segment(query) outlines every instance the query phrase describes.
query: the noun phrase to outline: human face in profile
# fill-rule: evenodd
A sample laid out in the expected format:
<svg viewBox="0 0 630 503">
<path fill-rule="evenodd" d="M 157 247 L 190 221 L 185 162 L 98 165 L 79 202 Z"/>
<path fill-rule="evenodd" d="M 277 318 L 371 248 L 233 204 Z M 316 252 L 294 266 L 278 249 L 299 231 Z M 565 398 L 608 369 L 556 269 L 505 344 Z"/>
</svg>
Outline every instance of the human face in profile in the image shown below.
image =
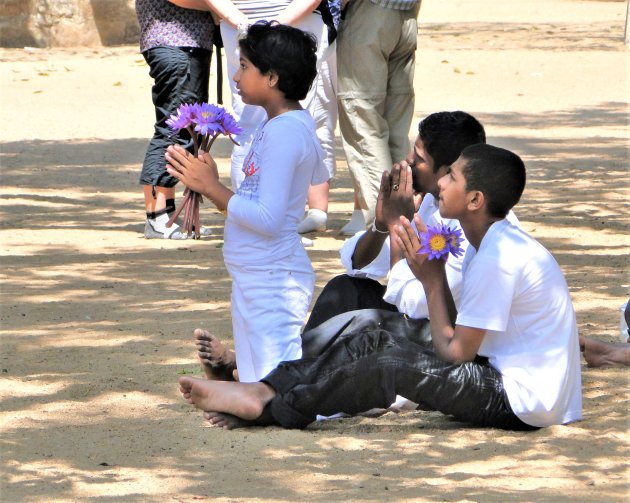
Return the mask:
<svg viewBox="0 0 630 503">
<path fill-rule="evenodd" d="M 439 179 L 437 183 L 439 189 L 438 198 L 440 215 L 444 218 L 457 219 L 465 215 L 468 199 L 468 193 L 466 185 L 466 180 L 463 174 L 463 170 L 467 162 L 461 155 L 450 167 L 446 168 L 446 174 Z"/>
<path fill-rule="evenodd" d="M 243 56 L 239 57 L 239 68 L 233 78 L 242 100 L 246 104 L 263 106 L 266 102 L 266 98 L 269 87 L 269 77 L 261 72 L 250 60 Z"/>
<path fill-rule="evenodd" d="M 431 193 L 437 199 L 438 192 L 437 181 L 443 173 L 438 170 L 438 174 L 434 172 L 435 163 L 432 157 L 426 150 L 422 139 L 418 136 L 415 142 L 412 150 L 406 159 L 412 170 L 412 183 L 414 192 L 419 193 Z"/>
</svg>

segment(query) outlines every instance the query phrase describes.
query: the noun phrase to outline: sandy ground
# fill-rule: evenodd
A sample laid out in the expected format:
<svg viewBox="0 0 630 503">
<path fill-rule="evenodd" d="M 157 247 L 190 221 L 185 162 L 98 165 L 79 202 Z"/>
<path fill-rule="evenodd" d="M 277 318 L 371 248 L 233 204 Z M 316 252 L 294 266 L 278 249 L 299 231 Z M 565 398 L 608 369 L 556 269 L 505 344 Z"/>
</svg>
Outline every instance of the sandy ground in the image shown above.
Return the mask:
<svg viewBox="0 0 630 503">
<path fill-rule="evenodd" d="M 437 413 L 419 412 L 321 422 L 302 432 L 271 427 L 228 432 L 208 427 L 178 396 L 176 381 L 180 374 L 199 374 L 190 333 L 195 326 L 207 327 L 229 341 L 229 281 L 222 262 L 222 216 L 205 206 L 203 220 L 215 234 L 201 241 L 163 242 L 142 239 L 143 206 L 136 177 L 153 121 L 147 68 L 134 46 L 96 50 L 0 50 L 3 120 L 0 248 L 2 288 L 1 415 L 2 501 L 308 501 L 627 501 L 630 490 L 628 464 L 628 372 L 624 369 L 584 369 L 584 420 L 527 434 L 465 427 Z M 409 136 L 414 138 L 417 119 L 438 110 L 465 109 L 483 120 L 491 143 L 514 149 L 528 162 L 529 186 L 517 212 L 524 226 L 553 252 L 569 280 L 581 333 L 609 341 L 618 339 L 619 307 L 629 296 L 628 51 L 623 44 L 625 2 L 449 0 L 425 0 L 420 16 L 416 117 Z M 337 233 L 352 212 L 351 189 L 342 151 L 338 149 L 339 170 L 331 197 L 330 230 L 313 235 L 315 246 L 308 251 L 317 269 L 317 290 L 341 270 L 337 252 L 343 241 Z M 229 144 L 216 144 L 223 174 L 227 176 Z"/>
</svg>

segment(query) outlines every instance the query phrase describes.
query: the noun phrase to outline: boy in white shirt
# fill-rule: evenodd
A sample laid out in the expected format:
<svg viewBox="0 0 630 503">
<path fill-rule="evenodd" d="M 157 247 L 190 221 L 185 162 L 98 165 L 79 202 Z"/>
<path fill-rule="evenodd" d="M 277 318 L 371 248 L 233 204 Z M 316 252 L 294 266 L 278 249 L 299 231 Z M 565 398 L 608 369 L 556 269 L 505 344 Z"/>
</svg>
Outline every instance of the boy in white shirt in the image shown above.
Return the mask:
<svg viewBox="0 0 630 503">
<path fill-rule="evenodd" d="M 417 253 L 420 247 L 416 232 L 404 216 L 394 231 L 415 276 L 421 281 L 427 297 L 431 332 L 430 344 L 375 327 L 344 333 L 319 357 L 284 362 L 258 383 L 234 383 L 181 377 L 179 383 L 184 399 L 202 411 L 211 424 L 229 427 L 225 420 L 233 415 L 253 424 L 278 424 L 287 428 L 305 428 L 320 415 L 330 415 L 342 411 L 350 415 L 390 405 L 397 393 L 423 405 L 424 409 L 438 410 L 468 424 L 518 430 L 526 430 L 580 420 L 582 408 L 580 362 L 577 328 L 569 291 L 559 267 L 548 250 L 504 218 L 520 198 L 525 185 L 525 168 L 520 158 L 507 150 L 483 144 L 467 147 L 439 183 L 439 207 L 442 217 L 458 219 L 470 245 L 465 259 L 461 303 L 457 312 L 446 279 L 444 262 Z M 417 229 L 424 230 L 424 223 L 416 216 Z"/>
<path fill-rule="evenodd" d="M 471 115 L 462 111 L 444 111 L 428 115 L 419 123 L 418 134 L 412 150 L 405 160 L 393 166 L 390 185 L 398 184 L 400 189 L 386 194 L 381 186 L 375 211 L 375 221 L 371 228 L 359 232 L 345 242 L 340 251 L 341 261 L 347 273 L 336 277 L 327 283 L 317 299 L 304 329 L 305 333 L 338 314 L 359 309 L 378 309 L 402 313 L 413 319 L 426 318 L 428 313 L 423 290 L 407 264 L 402 253 L 390 239 L 390 226 L 398 223 L 400 214 L 412 219 L 418 197 L 422 197 L 418 212 L 425 223 L 431 226 L 441 222 L 459 230 L 459 222 L 440 217 L 437 205 L 437 182 L 466 146 L 486 141 L 484 127 Z M 450 256 L 447 265 L 449 284 L 456 298 L 458 297 L 463 256 L 456 257 Z M 399 182 L 407 165 L 411 167 L 412 183 L 408 191 L 404 190 L 405 185 Z"/>
</svg>

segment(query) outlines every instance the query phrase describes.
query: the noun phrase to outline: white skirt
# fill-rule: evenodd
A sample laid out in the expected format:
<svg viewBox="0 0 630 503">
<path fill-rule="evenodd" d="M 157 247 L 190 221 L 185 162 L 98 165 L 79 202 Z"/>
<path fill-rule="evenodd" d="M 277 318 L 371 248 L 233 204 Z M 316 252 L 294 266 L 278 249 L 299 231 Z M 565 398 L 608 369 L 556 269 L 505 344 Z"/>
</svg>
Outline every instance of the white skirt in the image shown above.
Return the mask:
<svg viewBox="0 0 630 503">
<path fill-rule="evenodd" d="M 294 270 L 275 270 L 268 267 L 236 267 L 231 264 L 228 268 L 233 280 L 231 302 L 233 333 L 239 380 L 243 382 L 255 382 L 264 377 L 281 362 L 300 358 L 302 354 L 301 341 L 301 333 L 312 297 L 315 281 L 315 276 L 309 261 L 307 268 L 304 263 L 298 263 Z"/>
</svg>

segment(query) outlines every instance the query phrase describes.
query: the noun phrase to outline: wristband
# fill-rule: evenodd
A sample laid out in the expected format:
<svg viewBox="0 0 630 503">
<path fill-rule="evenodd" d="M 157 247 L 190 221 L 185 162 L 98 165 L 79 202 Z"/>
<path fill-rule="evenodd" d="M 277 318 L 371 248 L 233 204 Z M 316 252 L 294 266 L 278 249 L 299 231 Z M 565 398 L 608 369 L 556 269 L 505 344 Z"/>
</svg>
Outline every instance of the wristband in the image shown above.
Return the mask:
<svg viewBox="0 0 630 503">
<path fill-rule="evenodd" d="M 389 234 L 389 230 L 383 231 L 378 229 L 376 225 L 376 220 L 374 220 L 371 227 L 372 231 L 377 233 L 384 234 Z"/>
</svg>

